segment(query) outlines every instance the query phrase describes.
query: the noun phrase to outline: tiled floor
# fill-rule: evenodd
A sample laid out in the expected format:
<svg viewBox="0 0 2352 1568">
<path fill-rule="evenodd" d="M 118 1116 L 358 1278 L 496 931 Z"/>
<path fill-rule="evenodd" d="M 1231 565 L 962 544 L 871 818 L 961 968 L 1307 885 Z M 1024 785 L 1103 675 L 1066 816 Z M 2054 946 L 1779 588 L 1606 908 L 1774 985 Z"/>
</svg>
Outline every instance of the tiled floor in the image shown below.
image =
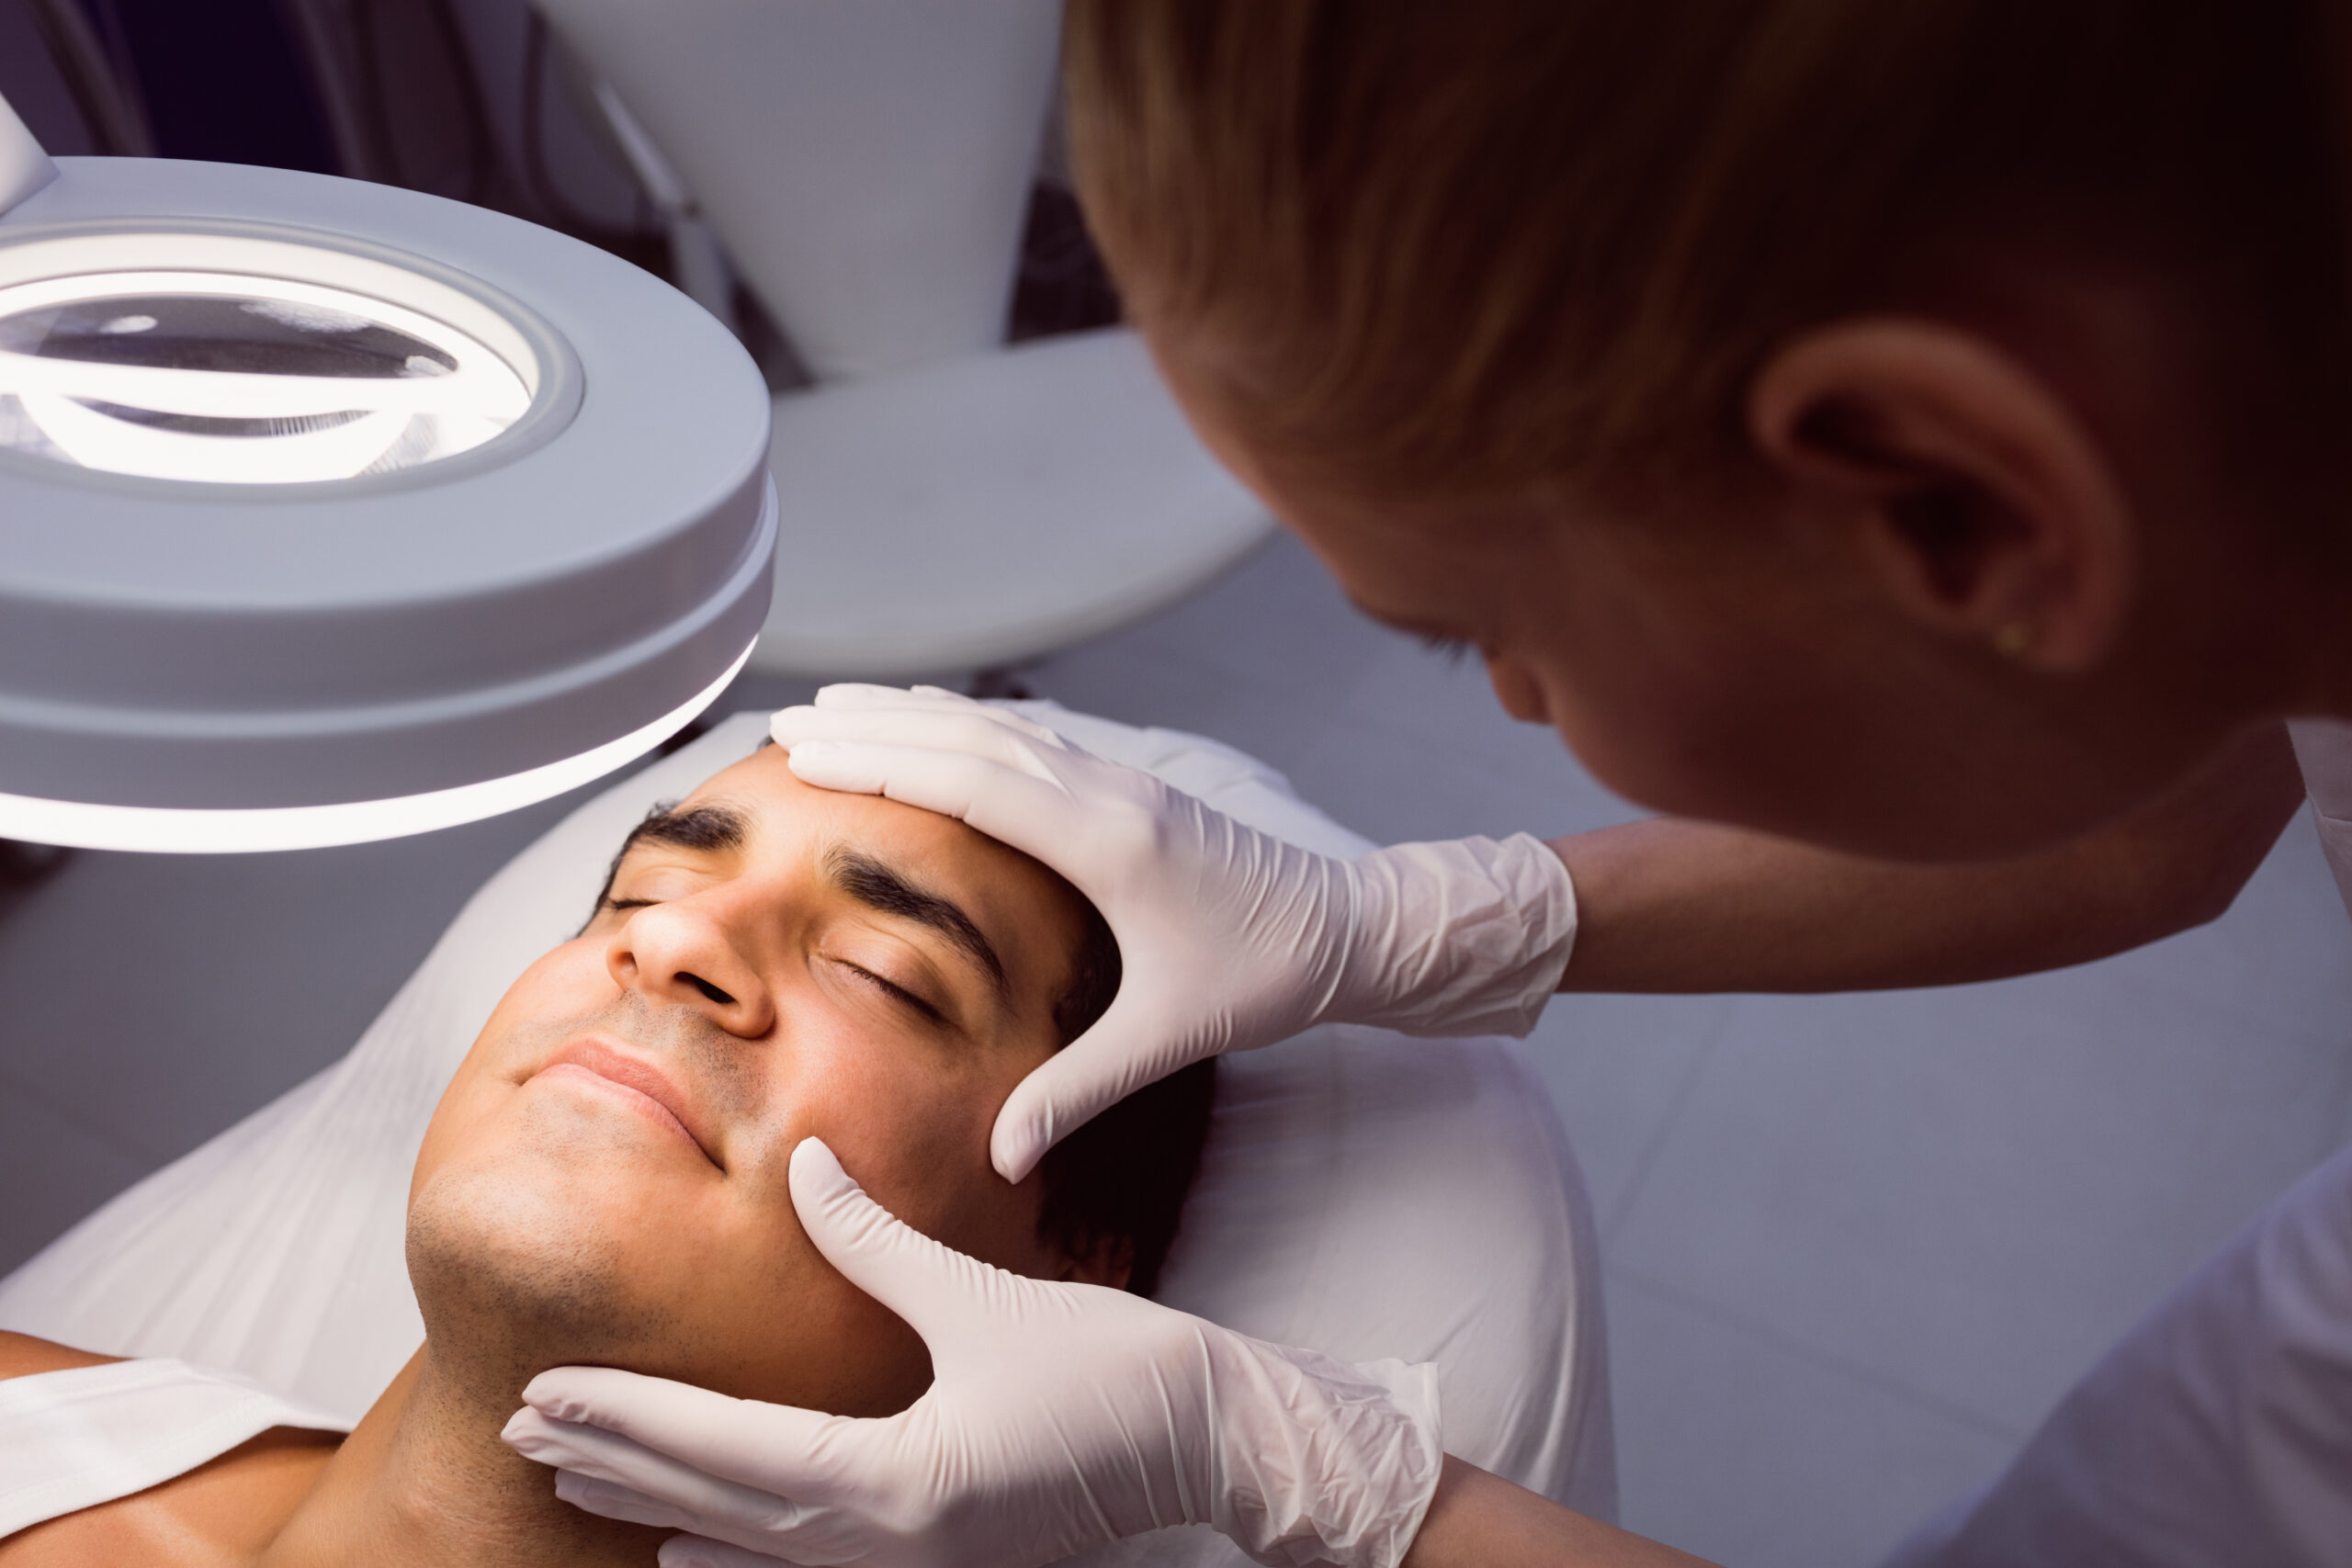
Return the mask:
<svg viewBox="0 0 2352 1568">
<path fill-rule="evenodd" d="M 1532 1045 L 1589 1176 L 1603 1232 L 1626 1523 L 1743 1568 L 1863 1568 L 1914 1520 L 1996 1466 L 2086 1361 L 2232 1228 L 2352 1129 L 2352 935 L 2307 823 L 2299 819 L 2226 919 L 2135 955 L 2029 981 L 1937 992 L 1823 999 L 1577 998 L 1556 1003 Z M 346 1047 L 486 870 L 564 808 L 561 805 L 402 844 L 255 860 L 80 856 L 56 883 L 0 910 L 0 1269 L 13 1263 L 111 1190 L 220 1128 Z M 1178 611 L 1050 660 L 1026 675 L 1037 693 L 1113 716 L 1203 731 L 1259 752 L 1344 822 L 1381 840 L 1596 826 L 1634 814 L 1585 777 L 1547 736 L 1507 724 L 1474 669 L 1453 668 L 1355 618 L 1300 550 L 1282 543 Z M 732 706 L 789 700 L 806 688 L 747 685 Z"/>
</svg>

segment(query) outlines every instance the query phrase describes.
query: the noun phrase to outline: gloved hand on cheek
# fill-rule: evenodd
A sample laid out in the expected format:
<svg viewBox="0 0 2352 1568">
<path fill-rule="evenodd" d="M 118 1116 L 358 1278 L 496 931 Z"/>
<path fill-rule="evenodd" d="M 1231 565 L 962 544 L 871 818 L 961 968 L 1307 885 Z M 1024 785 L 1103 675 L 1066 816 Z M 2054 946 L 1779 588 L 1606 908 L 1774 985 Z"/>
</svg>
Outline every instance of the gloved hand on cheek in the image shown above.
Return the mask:
<svg viewBox="0 0 2352 1568">
<path fill-rule="evenodd" d="M 886 1419 L 856 1419 L 750 1402 L 606 1368 L 560 1368 L 535 1379 L 505 1437 L 522 1453 L 560 1469 L 559 1493 L 594 1513 L 691 1531 L 664 1546 L 663 1563 L 867 1563 L 891 1568 L 1030 1568 L 1112 1540 L 1176 1524 L 1212 1524 L 1260 1562 L 1394 1568 L 1410 1547 L 1442 1468 L 1435 1368 L 1386 1361 L 1360 1367 L 1262 1343 L 1118 1290 L 1025 1279 L 973 1260 L 910 1230 L 875 1204 L 814 1138 L 792 1157 L 792 1196 L 810 1236 L 835 1268 L 915 1327 L 930 1348 L 935 1382 L 910 1409 Z"/>
</svg>

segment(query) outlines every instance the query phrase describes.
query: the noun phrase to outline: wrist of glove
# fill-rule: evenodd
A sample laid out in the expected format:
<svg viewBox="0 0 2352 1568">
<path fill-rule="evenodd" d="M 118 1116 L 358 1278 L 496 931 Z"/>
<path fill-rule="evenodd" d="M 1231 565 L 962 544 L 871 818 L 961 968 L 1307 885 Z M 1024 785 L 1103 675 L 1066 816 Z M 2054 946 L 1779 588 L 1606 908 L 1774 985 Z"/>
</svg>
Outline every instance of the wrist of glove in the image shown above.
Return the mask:
<svg viewBox="0 0 2352 1568">
<path fill-rule="evenodd" d="M 1354 905 L 1341 976 L 1323 1015 L 1329 1021 L 1373 1024 L 1415 1034 L 1450 1036 L 1498 1033 L 1523 1036 L 1532 1030 L 1565 973 L 1576 936 L 1577 909 L 1573 884 L 1560 857 L 1543 840 L 1523 833 L 1500 841 L 1484 838 L 1390 846 L 1349 862 Z"/>
<path fill-rule="evenodd" d="M 1229 1409 L 1253 1404 L 1260 1413 L 1241 1433 L 1227 1433 L 1211 1454 L 1207 1517 L 1192 1522 L 1211 1524 L 1255 1561 L 1279 1568 L 1325 1563 L 1394 1568 L 1408 1551 L 1430 1503 L 1442 1464 L 1436 1368 L 1390 1359 L 1356 1366 L 1227 1334 L 1227 1344 L 1212 1352 L 1214 1393 Z"/>
</svg>

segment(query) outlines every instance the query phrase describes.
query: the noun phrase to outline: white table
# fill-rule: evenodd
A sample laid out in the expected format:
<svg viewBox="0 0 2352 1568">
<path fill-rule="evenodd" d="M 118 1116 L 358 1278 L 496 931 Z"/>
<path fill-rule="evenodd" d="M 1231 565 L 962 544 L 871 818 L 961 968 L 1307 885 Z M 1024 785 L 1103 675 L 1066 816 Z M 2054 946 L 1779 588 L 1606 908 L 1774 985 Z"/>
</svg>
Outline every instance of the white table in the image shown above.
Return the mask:
<svg viewBox="0 0 2352 1568">
<path fill-rule="evenodd" d="M 771 461 L 781 503 L 775 599 L 751 667 L 770 674 L 881 680 L 1008 666 L 1136 619 L 1196 591 L 1262 544 L 1273 526 L 1264 508 L 1205 453 L 1159 381 L 1138 336 L 1123 328 L 1054 338 L 777 397 Z"/>
</svg>

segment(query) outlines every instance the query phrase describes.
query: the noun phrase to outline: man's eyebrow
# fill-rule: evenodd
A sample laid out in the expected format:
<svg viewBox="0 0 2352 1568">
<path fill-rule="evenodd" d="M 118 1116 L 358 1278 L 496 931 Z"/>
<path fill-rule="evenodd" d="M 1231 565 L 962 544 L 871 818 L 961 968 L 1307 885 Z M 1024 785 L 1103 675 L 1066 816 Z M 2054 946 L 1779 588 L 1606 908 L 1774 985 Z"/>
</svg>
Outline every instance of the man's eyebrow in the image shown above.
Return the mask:
<svg viewBox="0 0 2352 1568">
<path fill-rule="evenodd" d="M 913 886 L 891 866 L 844 845 L 837 845 L 826 855 L 826 866 L 837 888 L 876 911 L 928 926 L 988 973 L 1001 1001 L 1010 1006 L 1012 996 L 1008 976 L 1001 958 L 982 931 L 961 907 L 946 898 Z"/>
<path fill-rule="evenodd" d="M 717 852 L 741 848 L 748 837 L 748 822 L 743 813 L 730 806 L 718 803 L 680 811 L 673 801 L 657 804 L 628 833 L 612 861 L 590 917 L 591 923 L 606 904 L 621 865 L 632 851 L 642 844 L 658 844 L 704 852 Z"/>
<path fill-rule="evenodd" d="M 700 852 L 720 852 L 741 848 L 748 837 L 748 821 L 742 811 L 722 802 L 680 810 L 671 804 L 655 807 L 626 838 L 619 852 L 624 856 L 639 844 L 652 843 Z"/>
</svg>

